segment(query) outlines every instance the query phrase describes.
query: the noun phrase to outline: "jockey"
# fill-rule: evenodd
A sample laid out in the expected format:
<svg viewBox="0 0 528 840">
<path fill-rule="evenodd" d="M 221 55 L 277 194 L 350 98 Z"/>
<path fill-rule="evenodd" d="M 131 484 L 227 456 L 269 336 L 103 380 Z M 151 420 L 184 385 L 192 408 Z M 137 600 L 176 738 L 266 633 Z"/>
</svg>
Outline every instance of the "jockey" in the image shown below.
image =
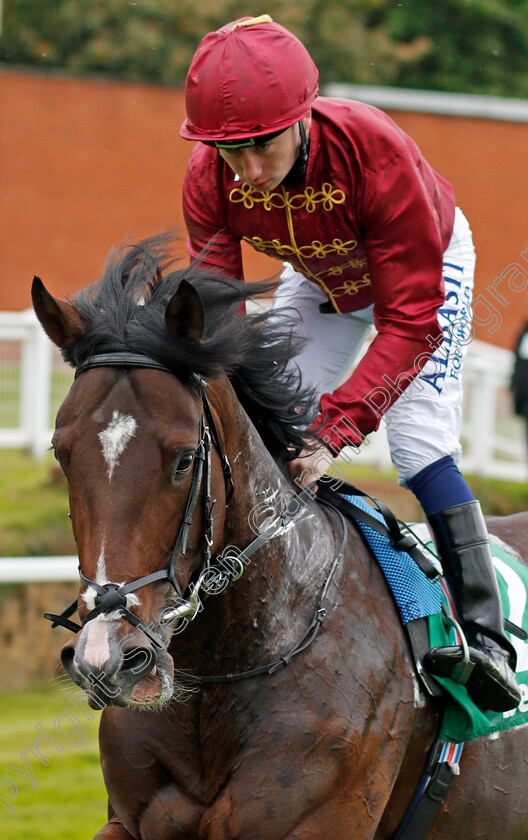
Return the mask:
<svg viewBox="0 0 528 840">
<path fill-rule="evenodd" d="M 323 475 L 344 446 L 356 446 L 384 420 L 399 482 L 415 494 L 427 516 L 468 642 L 473 669 L 465 687 L 480 707 L 501 711 L 516 708 L 521 697 L 513 671 L 516 655 L 506 635 L 486 527 L 479 504 L 456 466 L 460 455 L 461 363 L 472 334 L 470 325 L 475 256 L 469 224 L 455 204 L 452 186 L 428 164 L 413 141 L 384 112 L 359 102 L 318 97 L 318 72 L 304 45 L 288 31 L 265 15 L 234 21 L 203 38 L 190 65 L 186 86 L 187 117 L 181 129 L 182 138 L 198 141 L 187 168 L 183 198 L 190 257 L 242 279 L 241 241 L 285 263 L 273 307 L 293 307 L 298 313 L 297 329 L 307 343 L 296 360 L 305 383 L 314 386 L 320 400 L 321 447 L 290 462 L 291 478 L 306 485 Z M 464 657 L 459 646 L 432 649 L 427 655 L 428 670 L 439 676 L 450 676 Z M 351 368 L 374 325 L 378 333 L 351 374 Z"/>
</svg>

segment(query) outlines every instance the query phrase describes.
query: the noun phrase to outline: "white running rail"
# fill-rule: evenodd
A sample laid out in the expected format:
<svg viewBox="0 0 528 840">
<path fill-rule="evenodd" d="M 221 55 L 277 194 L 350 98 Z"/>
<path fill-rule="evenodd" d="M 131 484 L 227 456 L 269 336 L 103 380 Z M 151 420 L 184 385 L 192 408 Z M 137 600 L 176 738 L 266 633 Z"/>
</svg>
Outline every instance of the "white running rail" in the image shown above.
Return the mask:
<svg viewBox="0 0 528 840">
<path fill-rule="evenodd" d="M 50 444 L 54 416 L 72 381 L 73 375 L 45 335 L 32 310 L 19 313 L 0 313 L 0 448 L 14 447 L 28 449 L 37 457 L 43 457 Z M 464 452 L 461 467 L 467 472 L 514 480 L 525 480 L 528 476 L 524 429 L 521 421 L 513 416 L 508 388 L 514 356 L 507 350 L 474 340 L 469 347 L 464 369 L 466 395 L 463 419 L 463 442 Z M 380 429 L 363 449 L 360 456 L 362 462 L 375 464 L 382 468 L 391 466 L 383 420 Z"/>
</svg>

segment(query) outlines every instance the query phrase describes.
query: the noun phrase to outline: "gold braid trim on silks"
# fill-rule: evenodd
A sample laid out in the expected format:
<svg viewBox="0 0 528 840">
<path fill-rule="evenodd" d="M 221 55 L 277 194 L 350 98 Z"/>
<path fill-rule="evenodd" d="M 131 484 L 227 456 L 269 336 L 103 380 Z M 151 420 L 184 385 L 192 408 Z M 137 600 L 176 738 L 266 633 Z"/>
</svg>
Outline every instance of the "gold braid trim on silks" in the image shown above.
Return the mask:
<svg viewBox="0 0 528 840">
<path fill-rule="evenodd" d="M 329 299 L 337 313 L 342 314 L 337 301 L 345 295 L 354 295 L 358 293 L 361 288 L 371 285 L 370 273 L 366 273 L 360 278 L 356 280 L 350 279 L 345 280 L 343 284 L 330 290 L 323 281 L 322 275 L 331 276 L 338 276 L 348 267 L 358 267 L 358 263 L 365 266 L 367 262 L 365 258 L 364 260 L 353 260 L 343 264 L 342 266 L 335 266 L 325 272 L 321 272 L 317 274 L 310 274 L 310 277 L 314 279 L 323 290 Z"/>
<path fill-rule="evenodd" d="M 235 204 L 242 203 L 246 209 L 251 209 L 260 203 L 266 211 L 274 209 L 285 209 L 294 210 L 305 209 L 312 214 L 321 204 L 323 209 L 329 213 L 335 206 L 345 203 L 345 193 L 339 189 L 334 189 L 330 183 L 323 183 L 319 192 L 312 187 L 307 187 L 303 193 L 291 196 L 283 189 L 283 193 L 275 192 L 259 192 L 244 182 L 240 187 L 234 188 L 229 195 L 229 200 Z"/>
<path fill-rule="evenodd" d="M 261 237 L 243 237 L 243 240 L 257 251 L 265 252 L 273 249 L 276 253 L 277 258 L 286 259 L 300 272 L 317 282 L 331 301 L 338 312 L 340 311 L 336 302 L 336 298 L 346 295 L 356 295 L 361 288 L 371 285 L 370 275 L 366 273 L 359 279 L 346 279 L 342 285 L 330 290 L 324 282 L 324 277 L 332 277 L 341 276 L 347 268 L 360 268 L 367 265 L 366 258 L 351 259 L 340 265 L 336 265 L 317 273 L 311 271 L 304 263 L 304 259 L 316 258 L 321 259 L 332 253 L 345 255 L 357 247 L 357 241 L 351 240 L 345 243 L 338 239 L 334 239 L 331 244 L 325 245 L 317 241 L 301 247 L 281 243 L 278 239 L 265 240 Z"/>
<path fill-rule="evenodd" d="M 333 239 L 331 243 L 326 245 L 316 240 L 309 245 L 296 247 L 281 243 L 279 239 L 265 240 L 261 237 L 256 236 L 254 237 L 243 237 L 243 240 L 253 247 L 256 250 L 264 252 L 268 249 L 272 249 L 276 251 L 278 257 L 282 257 L 301 256 L 306 259 L 322 259 L 332 253 L 336 253 L 343 256 L 354 250 L 358 244 L 356 240 L 351 240 L 344 242 L 339 239 Z M 365 259 L 359 259 L 346 263 L 346 266 L 360 267 L 367 263 Z M 343 272 L 340 271 L 334 272 L 339 274 Z M 327 270 L 332 274 L 332 269 Z"/>
<path fill-rule="evenodd" d="M 365 273 L 362 278 L 355 280 L 349 279 L 345 280 L 342 286 L 335 287 L 332 291 L 332 295 L 338 297 L 345 295 L 356 295 L 362 287 L 370 286 L 371 284 L 370 273 Z M 346 264 L 340 267 L 334 267 L 339 270 L 331 270 L 327 273 L 335 275 L 342 274 L 344 268 L 350 264 Z M 366 263 L 366 259 L 362 262 Z"/>
<path fill-rule="evenodd" d="M 337 300 L 340 296 L 357 294 L 362 287 L 371 285 L 370 276 L 367 272 L 362 278 L 356 280 L 350 279 L 344 281 L 343 285 L 335 289 L 330 289 L 323 278 L 340 276 L 348 268 L 361 268 L 367 264 L 366 258 L 351 259 L 343 263 L 315 273 L 307 265 L 306 260 L 326 258 L 330 254 L 345 256 L 357 248 L 358 244 L 357 240 L 349 240 L 345 242 L 337 238 L 326 244 L 316 240 L 308 245 L 298 246 L 296 239 L 293 218 L 293 211 L 303 209 L 310 213 L 314 212 L 319 205 L 326 212 L 332 211 L 335 206 L 345 202 L 345 195 L 342 190 L 333 188 L 331 184 L 324 182 L 319 190 L 307 186 L 302 194 L 291 196 L 282 185 L 281 192 L 260 192 L 245 183 L 229 192 L 229 200 L 235 204 L 242 204 L 248 211 L 261 204 L 263 209 L 269 211 L 273 209 L 285 211 L 290 239 L 290 244 L 284 244 L 278 239 L 266 240 L 259 236 L 250 237 L 244 236 L 243 240 L 256 250 L 263 252 L 276 251 L 271 256 L 288 260 L 295 269 L 316 282 L 330 300 L 338 313 L 340 312 Z"/>
</svg>

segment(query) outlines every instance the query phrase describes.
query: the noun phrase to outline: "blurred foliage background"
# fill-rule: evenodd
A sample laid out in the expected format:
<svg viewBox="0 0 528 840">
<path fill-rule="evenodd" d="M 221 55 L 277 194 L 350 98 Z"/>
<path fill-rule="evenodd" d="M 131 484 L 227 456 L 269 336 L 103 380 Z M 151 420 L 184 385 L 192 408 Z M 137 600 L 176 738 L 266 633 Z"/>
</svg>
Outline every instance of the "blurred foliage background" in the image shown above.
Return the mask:
<svg viewBox="0 0 528 840">
<path fill-rule="evenodd" d="M 444 0 L 440 3 L 423 0 L 263 0 L 183 0 L 4 0 L 3 31 L 0 40 L 0 62 L 64 69 L 77 74 L 98 73 L 121 79 L 171 85 L 182 85 L 195 48 L 205 33 L 237 17 L 270 13 L 276 21 L 291 29 L 307 46 L 320 69 L 322 82 L 343 82 L 522 97 L 528 97 L 526 58 L 528 51 L 528 0 Z"/>
</svg>

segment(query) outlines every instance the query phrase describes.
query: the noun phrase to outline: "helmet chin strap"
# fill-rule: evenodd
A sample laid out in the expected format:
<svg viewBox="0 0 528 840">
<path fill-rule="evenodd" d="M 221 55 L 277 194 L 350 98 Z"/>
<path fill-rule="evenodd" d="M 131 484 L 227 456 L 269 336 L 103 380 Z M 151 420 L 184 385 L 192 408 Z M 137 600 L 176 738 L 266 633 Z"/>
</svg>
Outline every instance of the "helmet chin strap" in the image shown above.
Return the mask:
<svg viewBox="0 0 528 840">
<path fill-rule="evenodd" d="M 300 133 L 301 141 L 299 148 L 297 157 L 291 169 L 283 180 L 283 183 L 298 184 L 305 178 L 308 160 L 310 144 L 310 139 L 306 132 L 302 119 L 298 123 Z"/>
</svg>

